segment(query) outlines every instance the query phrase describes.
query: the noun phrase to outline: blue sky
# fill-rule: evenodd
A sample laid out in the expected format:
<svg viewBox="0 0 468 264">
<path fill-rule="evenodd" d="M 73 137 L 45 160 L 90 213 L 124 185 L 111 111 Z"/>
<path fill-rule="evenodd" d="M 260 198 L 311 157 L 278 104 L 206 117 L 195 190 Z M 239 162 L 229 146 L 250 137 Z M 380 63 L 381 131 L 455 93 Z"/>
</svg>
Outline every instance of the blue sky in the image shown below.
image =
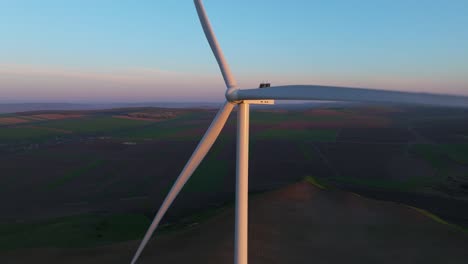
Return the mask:
<svg viewBox="0 0 468 264">
<path fill-rule="evenodd" d="M 225 1 L 205 0 L 204 4 L 224 52 L 241 87 L 255 87 L 261 80 L 268 80 L 275 84 L 325 84 L 458 94 L 468 94 L 468 4 L 466 0 L 428 1 L 373 1 L 249 0 Z M 224 92 L 224 84 L 201 28 L 192 1 L 171 0 L 107 1 L 0 0 L 0 101 L 177 101 L 222 100 Z"/>
</svg>

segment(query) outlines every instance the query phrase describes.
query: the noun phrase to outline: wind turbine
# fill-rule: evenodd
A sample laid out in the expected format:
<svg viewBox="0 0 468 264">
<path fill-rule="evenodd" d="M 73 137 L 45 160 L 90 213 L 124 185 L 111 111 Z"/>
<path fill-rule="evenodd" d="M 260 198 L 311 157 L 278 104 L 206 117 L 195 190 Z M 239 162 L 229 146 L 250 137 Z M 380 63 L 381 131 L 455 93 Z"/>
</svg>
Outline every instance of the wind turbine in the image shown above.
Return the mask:
<svg viewBox="0 0 468 264">
<path fill-rule="evenodd" d="M 226 96 L 226 101 L 220 109 L 166 197 L 147 231 L 134 256 L 131 263 L 135 264 L 162 218 L 180 191 L 211 148 L 221 131 L 234 107 L 238 107 L 236 183 L 235 218 L 235 241 L 234 264 L 247 264 L 248 226 L 248 158 L 249 136 L 249 104 L 273 104 L 275 99 L 282 100 L 315 100 L 338 101 L 378 102 L 416 104 L 457 107 L 468 107 L 468 97 L 422 93 L 416 93 L 356 88 L 309 85 L 293 85 L 281 86 L 259 89 L 239 89 L 236 81 L 221 50 L 205 11 L 202 0 L 193 0 L 206 37 L 216 59 L 227 87 Z"/>
</svg>

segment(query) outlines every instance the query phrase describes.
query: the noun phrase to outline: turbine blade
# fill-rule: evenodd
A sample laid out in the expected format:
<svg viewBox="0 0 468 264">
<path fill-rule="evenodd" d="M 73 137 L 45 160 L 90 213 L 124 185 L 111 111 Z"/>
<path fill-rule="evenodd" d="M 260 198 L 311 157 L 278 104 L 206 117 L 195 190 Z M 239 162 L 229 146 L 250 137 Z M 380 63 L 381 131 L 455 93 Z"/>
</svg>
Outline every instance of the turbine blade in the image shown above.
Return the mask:
<svg viewBox="0 0 468 264">
<path fill-rule="evenodd" d="M 231 94 L 228 95 L 228 99 L 233 101 L 244 100 L 274 99 L 279 100 L 306 100 L 329 101 L 350 101 L 376 103 L 393 103 L 414 104 L 468 108 L 468 97 L 464 96 L 438 94 L 407 92 L 371 89 L 312 85 L 288 85 L 274 87 L 255 89 L 236 90 Z"/>
<path fill-rule="evenodd" d="M 194 0 L 194 2 L 200 22 L 203 28 L 203 30 L 211 48 L 216 59 L 226 84 L 227 88 L 237 88 L 237 83 L 224 56 L 220 46 L 217 40 L 207 15 L 205 9 L 201 0 Z"/>
<path fill-rule="evenodd" d="M 153 233 L 159 224 L 162 218 L 182 188 L 206 155 L 214 143 L 225 124 L 234 106 L 232 103 L 226 102 L 218 112 L 216 116 L 192 155 L 164 200 L 153 221 L 148 229 L 133 258 L 131 263 L 134 264 L 138 259 Z"/>
</svg>

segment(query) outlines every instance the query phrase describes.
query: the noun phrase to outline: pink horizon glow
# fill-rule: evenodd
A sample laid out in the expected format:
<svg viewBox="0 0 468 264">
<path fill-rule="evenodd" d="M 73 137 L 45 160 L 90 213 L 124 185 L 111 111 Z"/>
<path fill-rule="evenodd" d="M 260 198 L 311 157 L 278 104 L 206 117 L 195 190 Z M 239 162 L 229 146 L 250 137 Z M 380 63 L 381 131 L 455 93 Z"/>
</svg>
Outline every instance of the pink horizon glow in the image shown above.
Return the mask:
<svg viewBox="0 0 468 264">
<path fill-rule="evenodd" d="M 171 71 L 148 68 L 83 69 L 77 69 L 61 67 L 29 65 L 0 64 L 0 100 L 4 102 L 9 100 L 18 101 L 124 101 L 132 102 L 136 101 L 220 101 L 224 99 L 225 86 L 221 76 L 218 72 L 209 73 L 205 72 L 197 73 Z M 349 76 L 326 74 L 289 74 L 275 74 L 273 78 L 268 80 L 274 85 L 299 84 L 311 84 L 374 88 L 379 89 L 468 95 L 468 82 L 462 78 L 454 78 L 450 80 L 446 80 L 431 76 L 372 76 L 354 74 Z M 235 74 L 240 86 L 246 88 L 255 88 L 264 79 L 256 72 L 243 72 L 239 74 Z"/>
</svg>

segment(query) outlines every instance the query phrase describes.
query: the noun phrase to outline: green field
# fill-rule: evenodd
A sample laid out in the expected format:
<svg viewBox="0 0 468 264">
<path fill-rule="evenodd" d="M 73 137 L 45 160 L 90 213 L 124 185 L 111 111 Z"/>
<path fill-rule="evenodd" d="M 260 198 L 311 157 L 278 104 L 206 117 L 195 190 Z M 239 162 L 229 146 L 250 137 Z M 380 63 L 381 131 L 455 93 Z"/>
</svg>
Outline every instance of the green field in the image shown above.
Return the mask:
<svg viewBox="0 0 468 264">
<path fill-rule="evenodd" d="M 436 179 L 430 178 L 419 179 L 415 178 L 404 180 L 379 179 L 365 178 L 339 177 L 338 177 L 331 177 L 326 179 L 327 181 L 340 183 L 344 183 L 374 188 L 381 189 L 401 191 L 417 191 L 422 189 L 431 187 L 434 183 L 438 182 Z"/>
<path fill-rule="evenodd" d="M 108 116 L 96 116 L 92 117 L 42 121 L 33 123 L 34 127 L 29 127 L 28 125 L 8 126 L 0 128 L 0 143 L 19 142 L 40 142 L 51 139 L 57 136 L 90 135 L 112 136 L 118 138 L 135 140 L 146 139 L 175 139 L 179 140 L 190 139 L 200 135 L 186 135 L 180 136 L 179 134 L 187 130 L 197 128 L 197 126 L 185 124 L 178 119 L 157 122 L 116 118 Z"/>
<path fill-rule="evenodd" d="M 447 155 L 450 158 L 455 161 L 464 165 L 468 165 L 468 144 L 442 144 L 441 146 L 440 144 L 441 151 Z"/>
<path fill-rule="evenodd" d="M 147 126 L 137 129 L 129 130 L 121 132 L 116 134 L 118 137 L 125 138 L 132 140 L 151 139 L 167 139 L 180 140 L 193 139 L 201 135 L 187 135 L 181 136 L 180 134 L 187 130 L 195 128 L 193 125 L 163 126 L 160 124 L 155 124 Z"/>
<path fill-rule="evenodd" d="M 305 140 L 321 142 L 332 142 L 336 141 L 337 135 L 337 131 L 330 129 L 312 129 L 314 130 L 306 129 L 296 130 L 290 129 L 292 130 L 284 129 L 270 129 L 262 131 L 255 133 L 251 133 L 251 137 L 254 139 L 276 139 L 299 140 L 303 141 Z"/>
<path fill-rule="evenodd" d="M 134 120 L 114 117 L 147 111 L 158 113 L 162 110 L 115 109 L 111 110 L 83 112 L 80 117 L 56 120 L 32 120 L 28 123 L 0 126 L 1 163 L 3 174 L 0 193 L 6 205 L 0 228 L 0 250 L 45 247 L 91 247 L 141 238 L 150 222 L 150 218 L 173 184 L 170 180 L 180 172 L 185 161 L 208 127 L 215 110 L 184 110 L 161 121 Z M 379 115 L 373 112 L 363 112 L 363 119 L 355 125 L 350 121 L 361 114 L 355 109 L 335 109 L 349 113 L 342 116 L 311 111 L 305 112 L 287 110 L 276 112 L 261 112 L 254 109 L 251 113 L 250 151 L 252 159 L 251 190 L 259 192 L 287 185 L 305 177 L 305 181 L 323 190 L 339 189 L 357 191 L 361 194 L 383 193 L 383 199 L 411 204 L 419 202 L 411 195 L 441 198 L 441 203 L 422 202 L 423 213 L 435 219 L 429 212 L 433 210 L 449 222 L 465 224 L 466 214 L 456 206 L 445 206 L 459 199 L 466 199 L 468 187 L 468 145 L 464 140 L 459 144 L 413 144 L 417 138 L 408 133 L 406 117 L 381 116 L 392 120 L 389 133 L 386 129 L 369 130 L 366 117 Z M 232 202 L 234 187 L 229 184 L 235 180 L 235 133 L 238 120 L 233 112 L 226 128 L 182 190 L 181 207 L 170 213 L 158 232 L 178 231 L 217 212 L 220 206 Z M 456 142 L 450 133 L 443 139 L 436 133 L 430 138 L 432 127 L 417 132 L 428 136 L 426 142 Z M 353 138 L 360 131 L 369 138 L 384 139 L 399 139 L 394 142 L 338 140 L 338 130 L 342 139 Z M 47 214 L 33 215 L 30 220 L 28 214 L 34 214 L 39 205 Z M 19 191 L 22 197 L 12 204 L 11 199 L 18 196 Z M 279 148 L 271 148 L 271 142 L 278 142 Z M 59 218 L 46 219 L 52 215 Z M 269 170 L 258 170 L 264 166 Z M 80 216 L 84 212 L 95 212 Z M 110 202 L 116 206 L 107 207 Z"/>
<path fill-rule="evenodd" d="M 50 130 L 37 128 L 23 127 L 0 127 L 0 142 L 21 141 L 36 141 L 56 136 L 63 135 L 64 133 L 57 131 Z"/>
<path fill-rule="evenodd" d="M 462 183 L 466 182 L 468 178 L 468 174 L 459 172 L 463 170 L 463 166 L 468 165 L 468 144 L 420 144 L 413 147 L 413 151 L 429 163 L 436 171 L 437 182 L 446 188 L 460 187 Z"/>
<path fill-rule="evenodd" d="M 225 142 L 222 137 L 214 146 L 210 152 L 194 173 L 193 175 L 184 187 L 184 191 L 188 192 L 197 193 L 209 193 L 221 189 L 224 183 L 225 179 L 229 172 L 228 167 L 228 160 L 219 159 L 219 152 L 224 148 Z"/>
<path fill-rule="evenodd" d="M 42 123 L 38 124 L 38 126 L 42 126 L 50 128 L 65 130 L 80 134 L 87 134 L 109 132 L 132 128 L 135 128 L 146 125 L 151 124 L 151 121 L 133 120 L 120 118 L 108 117 L 91 117 L 89 118 L 70 119 L 56 120 L 49 121 Z"/>
<path fill-rule="evenodd" d="M 0 142 L 8 143 L 12 141 L 29 142 L 39 142 L 51 139 L 57 136 L 89 135 L 100 136 L 110 136 L 118 138 L 133 140 L 154 139 L 188 140 L 192 140 L 202 135 L 197 129 L 204 129 L 209 125 L 204 123 L 196 124 L 184 122 L 199 118 L 203 118 L 209 114 L 202 112 L 198 113 L 184 114 L 173 119 L 157 122 L 117 118 L 107 115 L 97 115 L 79 118 L 64 119 L 58 120 L 46 120 L 17 125 L 18 126 L 5 126 L 0 128 Z M 322 141 L 334 141 L 336 137 L 336 131 L 324 129 L 316 130 L 295 129 L 285 130 L 272 129 L 261 132 L 257 134 L 252 134 L 252 138 L 265 139 L 275 139 L 283 137 L 287 137 L 292 139 Z M 321 117 L 307 116 L 299 112 L 284 113 L 252 112 L 251 118 L 253 124 L 271 124 L 294 121 L 310 121 L 320 119 L 327 120 L 340 118 L 342 117 Z"/>
<path fill-rule="evenodd" d="M 150 222 L 146 216 L 138 214 L 120 214 L 118 215 L 82 215 L 59 218 L 42 222 L 30 223 L 0 224 L 0 249 L 5 250 L 21 248 L 54 247 L 88 247 L 141 238 Z"/>
<path fill-rule="evenodd" d="M 464 165 L 468 165 L 468 144 L 419 144 L 414 146 L 414 151 L 421 156 L 431 164 L 434 168 L 441 169 L 447 167 L 447 158 L 453 161 Z"/>
<path fill-rule="evenodd" d="M 48 184 L 47 187 L 48 190 L 52 190 L 57 188 L 79 176 L 86 174 L 86 173 L 102 164 L 104 162 L 101 160 L 94 160 L 92 161 L 86 165 L 78 169 L 72 171 L 53 181 Z"/>
<path fill-rule="evenodd" d="M 13 141 L 20 142 L 39 142 L 50 139 L 56 136 L 67 136 L 73 134 L 78 134 L 85 135 L 94 134 L 92 135 L 107 133 L 129 129 L 138 128 L 152 123 L 148 121 L 133 120 L 109 117 L 91 117 L 89 118 L 78 118 L 58 120 L 51 120 L 32 123 L 34 127 L 30 127 L 30 124 L 13 126 L 8 126 L 0 127 L 0 141 L 5 143 Z"/>
<path fill-rule="evenodd" d="M 270 112 L 266 112 L 252 111 L 250 115 L 250 119 L 253 124 L 277 124 L 285 122 L 298 121 L 305 122 L 335 120 L 342 120 L 346 117 L 340 116 L 319 116 L 305 115 L 304 113 L 300 112 L 291 111 L 286 113 Z"/>
</svg>

